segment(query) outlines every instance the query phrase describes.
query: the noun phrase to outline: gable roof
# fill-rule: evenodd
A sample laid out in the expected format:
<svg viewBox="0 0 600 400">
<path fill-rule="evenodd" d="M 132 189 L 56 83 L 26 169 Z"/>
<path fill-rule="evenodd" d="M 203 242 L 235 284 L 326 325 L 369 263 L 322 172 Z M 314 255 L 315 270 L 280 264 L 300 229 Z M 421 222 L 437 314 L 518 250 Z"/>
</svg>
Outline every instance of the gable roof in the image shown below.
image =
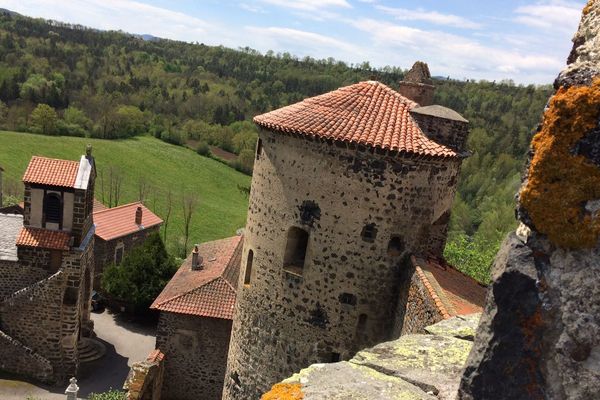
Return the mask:
<svg viewBox="0 0 600 400">
<path fill-rule="evenodd" d="M 486 287 L 475 280 L 459 271 L 442 260 L 430 258 L 413 257 L 410 258 L 417 270 L 417 273 L 422 281 L 440 312 L 446 318 L 456 316 L 482 312 L 485 303 L 486 291 Z"/>
<path fill-rule="evenodd" d="M 454 157 L 458 154 L 453 150 L 428 138 L 421 130 L 409 112 L 419 105 L 404 97 L 384 84 L 374 81 L 365 81 L 338 89 L 255 117 L 254 122 L 261 127 L 274 131 L 343 142 L 397 152 L 440 157 Z"/>
<path fill-rule="evenodd" d="M 121 237 L 158 225 L 162 224 L 163 220 L 153 213 L 148 208 L 144 206 L 142 202 L 135 202 L 129 204 L 97 211 L 94 204 L 93 220 L 96 226 L 95 235 L 100 238 L 106 241 L 112 240 Z M 142 207 L 142 223 L 139 225 L 135 223 L 135 218 L 137 207 Z"/>
<path fill-rule="evenodd" d="M 179 269 L 150 307 L 157 310 L 190 315 L 226 319 L 232 320 L 235 303 L 243 243 L 242 235 L 205 243 L 199 245 L 199 251 L 203 261 L 203 268 L 199 270 L 191 270 L 192 257 L 191 255 L 184 261 Z"/>
<path fill-rule="evenodd" d="M 70 188 L 74 188 L 76 183 L 80 163 L 76 161 L 57 159 L 35 156 L 33 156 L 29 164 L 23 177 L 23 182 L 28 183 L 47 185 Z"/>
<path fill-rule="evenodd" d="M 35 247 L 56 250 L 62 250 L 66 251 L 70 249 L 69 245 L 71 236 L 69 233 L 61 231 L 55 231 L 41 228 L 23 227 L 20 232 L 16 242 L 16 246 Z"/>
</svg>

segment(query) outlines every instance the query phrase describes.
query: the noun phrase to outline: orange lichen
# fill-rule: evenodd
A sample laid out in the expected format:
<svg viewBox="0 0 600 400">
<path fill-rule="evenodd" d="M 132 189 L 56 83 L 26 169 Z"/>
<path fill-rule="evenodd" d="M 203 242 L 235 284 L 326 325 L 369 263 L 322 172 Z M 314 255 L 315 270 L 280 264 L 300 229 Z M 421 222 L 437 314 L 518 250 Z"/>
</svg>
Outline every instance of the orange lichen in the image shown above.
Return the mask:
<svg viewBox="0 0 600 400">
<path fill-rule="evenodd" d="M 593 219 L 591 215 L 585 213 L 584 206 L 588 200 L 600 199 L 600 169 L 584 156 L 572 154 L 572 150 L 581 138 L 598 125 L 600 98 L 600 79 L 595 79 L 591 86 L 561 87 L 551 100 L 540 131 L 536 134 L 532 142 L 534 154 L 528 173 L 528 181 L 520 194 L 520 200 L 538 231 L 547 235 L 552 242 L 561 247 L 572 248 L 592 247 L 596 245 L 600 236 L 600 218 Z"/>
<path fill-rule="evenodd" d="M 589 0 L 585 7 L 584 7 L 583 11 L 583 15 L 585 15 L 589 14 L 589 13 L 595 4 L 597 0 Z"/>
<path fill-rule="evenodd" d="M 270 391 L 262 396 L 260 400 L 302 400 L 304 396 L 302 392 L 300 383 L 280 383 L 274 385 Z"/>
</svg>

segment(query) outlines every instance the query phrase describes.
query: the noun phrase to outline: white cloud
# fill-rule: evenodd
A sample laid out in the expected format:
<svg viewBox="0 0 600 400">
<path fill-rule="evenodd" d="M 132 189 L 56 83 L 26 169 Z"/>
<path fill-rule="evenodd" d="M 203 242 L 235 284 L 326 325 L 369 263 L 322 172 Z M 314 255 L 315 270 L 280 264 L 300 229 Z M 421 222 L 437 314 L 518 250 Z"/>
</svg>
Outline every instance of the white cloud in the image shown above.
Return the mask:
<svg viewBox="0 0 600 400">
<path fill-rule="evenodd" d="M 542 29 L 549 31 L 557 31 L 572 34 L 576 31 L 581 15 L 582 4 L 571 2 L 555 1 L 539 1 L 535 4 L 519 7 L 514 11 L 516 15 L 515 21 L 531 27 Z"/>
<path fill-rule="evenodd" d="M 334 57 L 340 59 L 346 59 L 348 54 L 353 54 L 362 52 L 359 48 L 353 45 L 335 38 L 311 32 L 289 28 L 277 27 L 263 27 L 249 26 L 245 28 L 246 32 L 252 35 L 253 39 L 253 45 L 263 51 L 269 49 L 280 52 L 289 52 L 291 48 L 295 49 L 296 55 L 303 56 L 308 55 L 312 57 L 321 58 Z"/>
<path fill-rule="evenodd" d="M 256 4 L 240 3 L 240 8 L 245 9 L 243 10 L 249 11 L 255 13 L 265 13 L 265 10 L 260 7 L 255 5 Z"/>
<path fill-rule="evenodd" d="M 401 8 L 395 8 L 384 6 L 376 6 L 376 8 L 394 17 L 395 19 L 405 21 L 421 21 L 431 23 L 437 25 L 442 25 L 467 29 L 479 29 L 483 25 L 457 15 L 449 14 L 444 14 L 434 11 L 428 11 L 420 8 L 413 10 Z"/>
<path fill-rule="evenodd" d="M 388 59 L 387 63 L 405 66 L 410 66 L 412 62 L 418 59 L 429 62 L 434 75 L 450 75 L 457 78 L 495 79 L 501 76 L 511 76 L 520 81 L 515 75 L 519 75 L 528 80 L 538 82 L 548 81 L 548 77 L 556 75 L 564 64 L 563 60 L 540 52 L 532 53 L 486 46 L 472 39 L 440 31 L 427 31 L 370 19 L 362 19 L 352 23 L 356 28 L 370 34 L 373 45 L 373 60 L 384 50 Z"/>
<path fill-rule="evenodd" d="M 296 10 L 309 11 L 317 11 L 322 9 L 333 8 L 352 8 L 352 7 L 347 0 L 260 0 L 269 4 Z"/>
</svg>

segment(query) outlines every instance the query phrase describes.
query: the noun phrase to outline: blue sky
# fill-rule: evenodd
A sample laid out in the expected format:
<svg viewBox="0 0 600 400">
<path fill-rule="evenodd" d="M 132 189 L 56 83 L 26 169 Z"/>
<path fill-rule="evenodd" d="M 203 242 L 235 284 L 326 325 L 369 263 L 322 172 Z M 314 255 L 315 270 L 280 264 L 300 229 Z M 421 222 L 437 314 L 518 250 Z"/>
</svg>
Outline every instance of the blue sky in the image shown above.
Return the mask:
<svg viewBox="0 0 600 400">
<path fill-rule="evenodd" d="M 100 29 L 118 29 L 135 33 L 147 33 L 166 38 L 237 48 L 247 46 L 262 51 L 288 52 L 301 57 L 334 58 L 350 63 L 368 62 L 377 67 L 388 65 L 409 68 L 416 59 L 429 62 L 432 74 L 460 79 L 485 79 L 492 80 L 511 79 L 519 83 L 551 83 L 563 66 L 571 47 L 571 38 L 576 30 L 585 0 L 511 0 L 501 1 L 479 0 L 408 0 L 404 1 L 374 0 L 183 0 L 179 1 L 155 0 L 0 0 L 0 6 L 26 15 L 77 23 Z"/>
</svg>

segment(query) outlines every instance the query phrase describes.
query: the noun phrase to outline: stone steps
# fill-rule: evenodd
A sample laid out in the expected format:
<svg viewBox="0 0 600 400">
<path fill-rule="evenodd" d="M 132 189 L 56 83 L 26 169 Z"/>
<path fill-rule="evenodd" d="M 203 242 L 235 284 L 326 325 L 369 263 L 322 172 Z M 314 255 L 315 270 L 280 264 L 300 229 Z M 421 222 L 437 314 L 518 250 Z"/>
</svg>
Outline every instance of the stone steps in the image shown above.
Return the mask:
<svg viewBox="0 0 600 400">
<path fill-rule="evenodd" d="M 100 342 L 96 340 L 88 338 L 82 338 L 79 342 L 78 346 L 79 350 L 79 359 L 80 363 L 84 363 L 94 361 L 99 359 L 105 355 L 106 351 L 106 347 Z"/>
</svg>

